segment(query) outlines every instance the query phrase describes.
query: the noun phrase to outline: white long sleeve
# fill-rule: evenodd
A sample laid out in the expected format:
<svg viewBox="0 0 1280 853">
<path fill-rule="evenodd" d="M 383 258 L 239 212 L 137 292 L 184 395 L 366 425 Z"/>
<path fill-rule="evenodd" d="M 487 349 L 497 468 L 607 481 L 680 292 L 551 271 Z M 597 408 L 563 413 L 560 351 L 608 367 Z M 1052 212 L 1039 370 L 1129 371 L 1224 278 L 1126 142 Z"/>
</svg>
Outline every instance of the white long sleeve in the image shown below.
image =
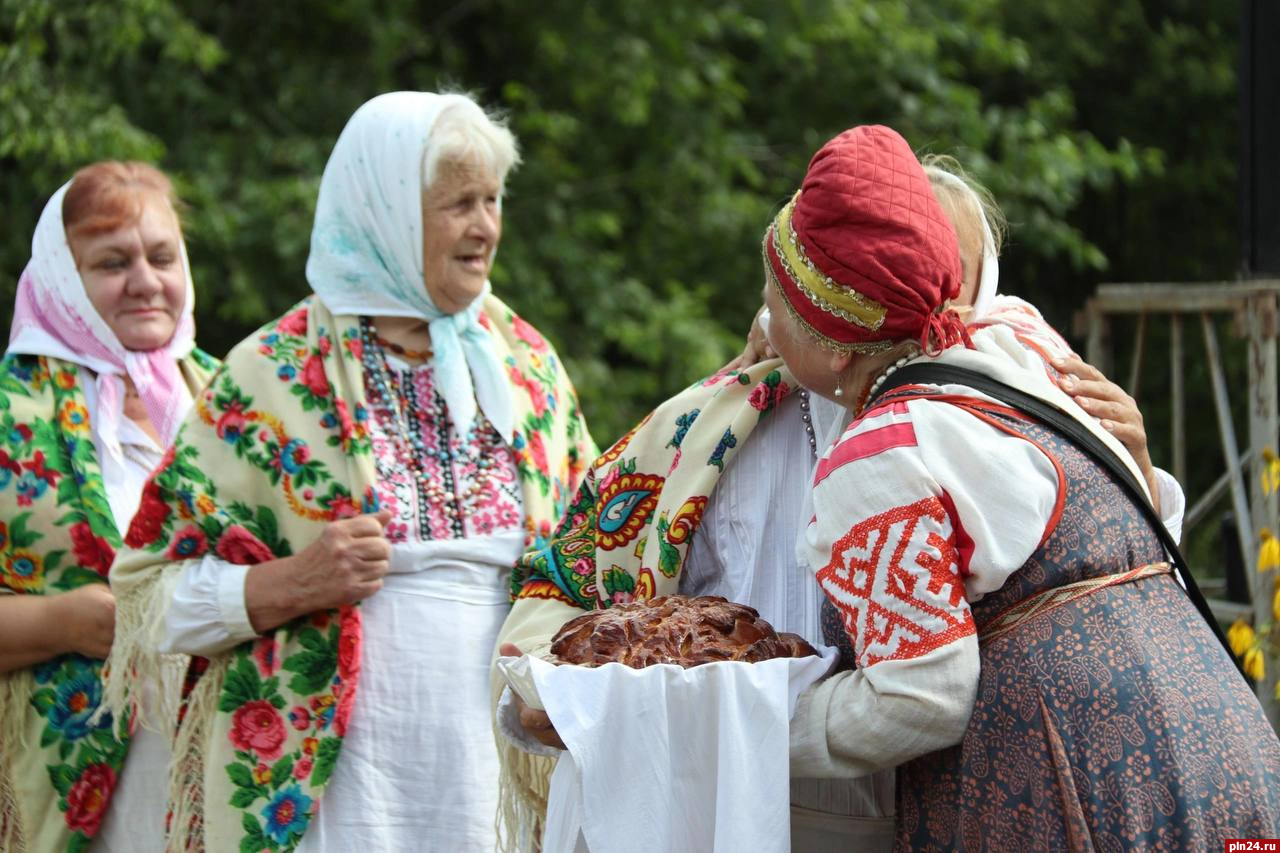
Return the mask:
<svg viewBox="0 0 1280 853">
<path fill-rule="evenodd" d="M 979 667 L 978 644 L 969 603 L 1002 586 L 1041 543 L 1058 507 L 1060 485 L 1053 463 L 1030 441 L 1003 432 L 952 405 L 924 400 L 886 406 L 855 423 L 818 463 L 813 494 L 815 516 L 803 534 L 800 552 L 843 617 L 859 667 L 826 680 L 803 695 L 792 723 L 792 773 L 820 777 L 862 775 L 959 742 L 976 696 Z"/>
<path fill-rule="evenodd" d="M 232 564 L 209 554 L 196 561 L 189 561 L 178 579 L 165 619 L 163 640 L 160 645 L 160 652 L 205 656 L 225 651 L 257 635 L 250 622 L 245 601 L 244 586 L 249 566 Z"/>
<path fill-rule="evenodd" d="M 1159 468 L 1153 468 L 1157 482 L 1159 505 L 1163 523 L 1176 543 L 1181 541 L 1186 502 L 1184 492 L 1177 480 L 1169 473 Z"/>
</svg>

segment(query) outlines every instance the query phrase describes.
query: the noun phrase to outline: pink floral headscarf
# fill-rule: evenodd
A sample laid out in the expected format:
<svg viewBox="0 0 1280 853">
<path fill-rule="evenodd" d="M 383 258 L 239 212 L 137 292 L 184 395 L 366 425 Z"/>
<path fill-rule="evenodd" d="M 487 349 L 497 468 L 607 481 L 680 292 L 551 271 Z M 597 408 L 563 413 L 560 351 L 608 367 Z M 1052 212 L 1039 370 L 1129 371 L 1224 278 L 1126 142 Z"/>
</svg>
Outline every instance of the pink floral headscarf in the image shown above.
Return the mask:
<svg viewBox="0 0 1280 853">
<path fill-rule="evenodd" d="M 71 183 L 63 185 L 46 204 L 33 235 L 31 259 L 20 277 L 7 353 L 52 356 L 84 367 L 96 373 L 97 421 L 93 427 L 108 448 L 118 448 L 118 426 L 123 413 L 124 375 L 132 379 L 152 423 L 165 445 L 170 444 L 191 403 L 191 396 L 177 364 L 194 349 L 194 295 L 185 243 L 179 243 L 186 288 L 183 308 L 173 336 L 165 346 L 145 352 L 126 349 L 89 300 L 68 243 L 62 217 L 63 199 Z"/>
</svg>

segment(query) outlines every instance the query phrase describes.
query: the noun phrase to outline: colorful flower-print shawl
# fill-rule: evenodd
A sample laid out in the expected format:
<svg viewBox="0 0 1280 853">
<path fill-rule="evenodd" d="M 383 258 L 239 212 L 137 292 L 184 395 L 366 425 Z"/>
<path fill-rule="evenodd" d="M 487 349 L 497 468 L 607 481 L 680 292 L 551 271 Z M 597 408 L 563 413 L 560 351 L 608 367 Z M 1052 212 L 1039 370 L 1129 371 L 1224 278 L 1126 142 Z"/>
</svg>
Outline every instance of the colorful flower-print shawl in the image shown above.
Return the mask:
<svg viewBox="0 0 1280 853">
<path fill-rule="evenodd" d="M 235 348 L 194 409 L 169 456 L 150 481 L 111 577 L 120 613 L 108 684 L 110 706 L 123 698 L 114 675 L 154 668 L 141 639 L 161 621 L 172 586 L 185 561 L 210 552 L 234 564 L 251 564 L 293 554 L 310 544 L 330 521 L 377 510 L 376 474 L 367 426 L 359 323 L 353 315 L 332 315 L 318 299 L 310 299 Z M 170 788 L 170 850 L 294 850 L 319 804 L 338 757 L 358 684 L 361 634 L 359 608 L 346 607 L 301 618 L 222 654 L 194 660 L 179 715 Z M 539 334 L 494 297 L 484 301 L 484 325 L 511 381 L 516 421 L 515 439 L 530 546 L 549 533 L 595 452 L 573 390 L 553 350 Z"/>
<path fill-rule="evenodd" d="M 518 564 L 513 580 L 517 598 L 498 642 L 513 642 L 525 652 L 541 652 L 555 629 L 581 611 L 675 592 L 687 550 L 717 480 L 758 423 L 795 388 L 795 381 L 776 358 L 740 371 L 722 372 L 696 384 L 662 404 L 594 462 L 549 541 L 529 549 Z M 500 816 L 504 844 L 512 845 L 542 818 L 552 762 L 524 752 L 499 734 L 498 739 L 502 767 Z"/>
<path fill-rule="evenodd" d="M 9 355 L 0 364 L 0 594 L 38 595 L 59 593 L 91 583 L 104 583 L 120 539 L 105 491 L 85 405 L 82 368 L 56 358 L 31 355 Z M 102 697 L 101 662 L 70 653 L 33 667 L 0 675 L 0 851 L 78 851 L 86 848 L 99 827 L 127 751 L 129 721 L 104 714 L 94 719 Z M 179 363 L 180 374 L 194 396 L 210 378 L 218 363 L 197 349 Z"/>
</svg>

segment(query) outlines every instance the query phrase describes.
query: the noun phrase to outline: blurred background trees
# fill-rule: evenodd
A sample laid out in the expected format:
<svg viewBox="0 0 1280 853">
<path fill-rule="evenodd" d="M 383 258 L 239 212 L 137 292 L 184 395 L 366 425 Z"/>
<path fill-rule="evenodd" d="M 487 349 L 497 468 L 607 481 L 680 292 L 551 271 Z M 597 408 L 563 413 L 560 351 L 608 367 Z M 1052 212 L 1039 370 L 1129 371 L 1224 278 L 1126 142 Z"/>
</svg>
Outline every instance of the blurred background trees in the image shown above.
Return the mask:
<svg viewBox="0 0 1280 853">
<path fill-rule="evenodd" d="M 642 3 L 493 0 L 280 0 L 256 5 L 185 0 L 0 0 L 0 310 L 8 312 L 36 220 L 48 196 L 82 164 L 105 157 L 151 159 L 174 175 L 185 200 L 202 346 L 217 354 L 308 292 L 303 274 L 316 188 L 329 150 L 350 113 L 371 95 L 394 89 L 465 88 L 508 112 L 525 160 L 508 184 L 504 239 L 493 278 L 497 292 L 552 338 L 568 364 L 599 442 L 607 444 L 659 400 L 720 365 L 737 352 L 762 286 L 758 246 L 763 225 L 801 179 L 809 156 L 829 137 L 854 123 L 883 122 L 901 131 L 918 151 L 950 152 L 991 188 L 1011 219 L 1012 239 L 1002 263 L 1002 288 L 1038 303 L 1061 330 L 1100 280 L 1207 280 L 1233 277 L 1237 259 L 1237 4 L 1194 0 L 931 0 L 646 0 Z"/>
</svg>

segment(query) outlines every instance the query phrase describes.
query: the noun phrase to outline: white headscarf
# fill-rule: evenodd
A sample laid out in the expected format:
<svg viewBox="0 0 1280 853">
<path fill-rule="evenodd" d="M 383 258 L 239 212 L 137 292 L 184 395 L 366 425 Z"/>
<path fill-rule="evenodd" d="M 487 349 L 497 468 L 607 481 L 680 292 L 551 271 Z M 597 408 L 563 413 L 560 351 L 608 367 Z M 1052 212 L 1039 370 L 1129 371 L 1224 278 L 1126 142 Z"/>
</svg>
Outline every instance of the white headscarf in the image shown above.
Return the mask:
<svg viewBox="0 0 1280 853">
<path fill-rule="evenodd" d="M 980 320 L 987 314 L 998 291 L 999 265 L 992 231 L 982 206 L 979 204 L 979 213 L 983 230 L 983 243 L 982 268 L 977 292 L 974 301 L 973 321 Z"/>
<path fill-rule="evenodd" d="M 80 365 L 96 373 L 97 413 L 93 427 L 103 446 L 115 455 L 120 453 L 118 433 L 125 393 L 123 378 L 126 374 L 133 382 L 148 415 L 164 445 L 171 443 L 193 400 L 176 363 L 194 349 L 194 290 L 184 241 L 178 240 L 185 285 L 184 301 L 173 336 L 165 346 L 149 351 L 127 350 L 90 301 L 69 246 L 62 217 L 63 200 L 71 182 L 66 183 L 51 197 L 42 213 L 33 236 L 31 259 L 20 278 L 7 353 L 49 356 Z"/>
<path fill-rule="evenodd" d="M 422 195 L 424 157 L 431 143 L 432 129 L 444 108 L 456 104 L 478 109 L 466 96 L 397 91 L 379 96 L 360 106 L 344 128 L 326 165 L 320 188 L 306 273 L 311 288 L 334 314 L 410 317 L 428 321 L 434 357 L 435 380 L 456 429 L 464 434 L 476 416 L 477 406 L 508 442 L 514 429 L 510 386 L 487 332 L 479 324 L 481 305 L 491 286 L 486 282 L 483 293 L 461 312 L 446 315 L 432 302 L 424 283 Z"/>
<path fill-rule="evenodd" d="M 998 290 L 999 268 L 993 233 L 987 219 L 982 201 L 976 191 L 964 180 L 953 173 L 934 165 L 929 171 L 930 176 L 940 175 L 968 193 L 977 209 L 983 232 L 982 262 L 980 278 L 972 307 L 972 313 L 966 322 L 973 323 L 982 320 L 990 309 Z"/>
</svg>

